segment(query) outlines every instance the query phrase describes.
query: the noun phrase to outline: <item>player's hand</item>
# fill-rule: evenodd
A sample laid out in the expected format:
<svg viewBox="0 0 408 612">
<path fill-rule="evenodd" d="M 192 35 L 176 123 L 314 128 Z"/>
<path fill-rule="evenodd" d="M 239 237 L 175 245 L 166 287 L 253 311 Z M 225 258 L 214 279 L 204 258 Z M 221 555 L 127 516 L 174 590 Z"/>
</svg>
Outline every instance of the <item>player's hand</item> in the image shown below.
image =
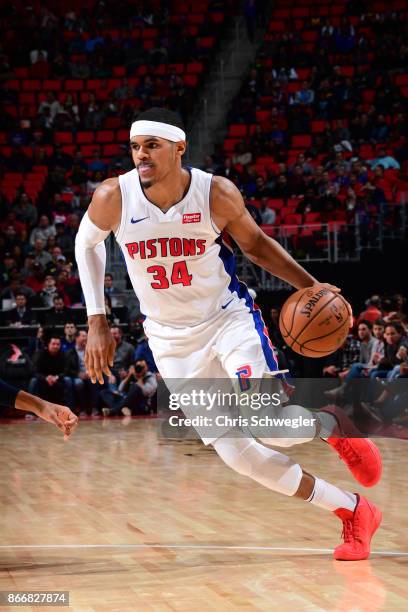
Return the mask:
<svg viewBox="0 0 408 612">
<path fill-rule="evenodd" d="M 341 291 L 341 289 L 336 286 L 329 283 L 324 283 L 316 282 L 313 287 L 322 287 L 331 291 L 335 293 L 340 293 Z"/>
<path fill-rule="evenodd" d="M 33 408 L 33 411 L 41 418 L 46 421 L 55 424 L 63 433 L 66 441 L 78 425 L 78 417 L 66 406 L 52 403 L 44 401 L 39 408 Z"/>
<path fill-rule="evenodd" d="M 341 293 L 341 289 L 336 286 L 329 283 L 322 283 L 316 282 L 314 286 L 315 287 L 323 287 L 335 293 Z M 352 308 L 350 304 L 347 300 L 345 300 L 347 304 L 349 311 L 350 318 L 349 322 L 349 326 L 351 329 L 354 325 L 354 320 Z"/>
<path fill-rule="evenodd" d="M 113 362 L 116 344 L 112 337 L 108 323 L 104 315 L 94 315 L 89 318 L 89 326 L 87 343 L 85 353 L 85 362 L 86 370 L 93 384 L 97 381 L 101 384 L 104 384 L 103 375 L 111 376 L 110 366 L 113 367 Z"/>
</svg>

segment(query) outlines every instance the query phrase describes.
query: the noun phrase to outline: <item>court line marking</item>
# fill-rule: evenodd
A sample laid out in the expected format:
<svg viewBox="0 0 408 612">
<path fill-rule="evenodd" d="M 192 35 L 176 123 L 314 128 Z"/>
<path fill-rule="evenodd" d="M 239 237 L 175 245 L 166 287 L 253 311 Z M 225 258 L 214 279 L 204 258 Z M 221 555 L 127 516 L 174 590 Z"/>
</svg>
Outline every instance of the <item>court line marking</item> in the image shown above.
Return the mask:
<svg viewBox="0 0 408 612">
<path fill-rule="evenodd" d="M 245 546 L 247 545 L 205 545 L 183 544 L 86 544 L 49 544 L 43 545 L 39 544 L 31 545 L 6 545 L 2 544 L 0 549 L 119 549 L 181 549 L 204 550 L 236 550 L 259 551 L 303 552 L 307 552 L 316 554 L 325 553 L 332 553 L 334 549 L 324 548 L 294 547 Z M 408 552 L 373 550 L 371 554 L 386 556 L 408 556 Z"/>
</svg>

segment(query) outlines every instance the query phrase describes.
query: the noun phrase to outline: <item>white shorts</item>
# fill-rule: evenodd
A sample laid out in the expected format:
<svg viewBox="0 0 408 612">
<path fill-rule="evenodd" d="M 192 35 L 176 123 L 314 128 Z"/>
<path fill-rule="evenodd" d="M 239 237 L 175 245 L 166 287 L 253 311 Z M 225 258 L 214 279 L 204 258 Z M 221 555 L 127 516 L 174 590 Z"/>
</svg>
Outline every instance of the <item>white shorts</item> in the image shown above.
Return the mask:
<svg viewBox="0 0 408 612">
<path fill-rule="evenodd" d="M 278 363 L 260 311 L 256 306 L 252 312 L 239 298 L 235 298 L 226 310 L 222 310 L 213 319 L 192 327 L 180 328 L 164 326 L 149 319 L 145 320 L 144 327 L 157 367 L 167 386 L 171 380 L 210 379 L 226 379 L 237 380 L 241 376 L 257 379 L 261 379 L 269 373 L 278 370 Z M 209 444 L 232 428 L 227 426 L 224 431 L 218 427 L 216 437 L 207 438 L 199 427 L 195 427 L 205 444 Z M 188 417 L 193 415 L 183 407 L 183 411 Z"/>
</svg>

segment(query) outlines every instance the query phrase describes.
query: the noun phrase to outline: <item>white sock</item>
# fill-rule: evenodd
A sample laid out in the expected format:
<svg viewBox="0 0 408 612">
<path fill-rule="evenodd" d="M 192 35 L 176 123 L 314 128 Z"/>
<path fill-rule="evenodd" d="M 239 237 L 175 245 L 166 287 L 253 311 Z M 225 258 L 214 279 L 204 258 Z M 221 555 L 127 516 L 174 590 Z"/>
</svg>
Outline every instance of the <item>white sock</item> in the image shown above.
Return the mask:
<svg viewBox="0 0 408 612">
<path fill-rule="evenodd" d="M 355 494 L 343 490 L 319 478 L 315 478 L 315 485 L 312 494 L 306 501 L 308 501 L 314 505 L 332 511 L 342 508 L 347 509 L 353 512 L 357 504 L 357 498 Z"/>
<path fill-rule="evenodd" d="M 336 419 L 332 414 L 325 412 L 318 412 L 317 415 L 321 424 L 321 430 L 319 435 L 323 440 L 327 440 L 331 435 L 334 429 L 338 424 Z"/>
</svg>

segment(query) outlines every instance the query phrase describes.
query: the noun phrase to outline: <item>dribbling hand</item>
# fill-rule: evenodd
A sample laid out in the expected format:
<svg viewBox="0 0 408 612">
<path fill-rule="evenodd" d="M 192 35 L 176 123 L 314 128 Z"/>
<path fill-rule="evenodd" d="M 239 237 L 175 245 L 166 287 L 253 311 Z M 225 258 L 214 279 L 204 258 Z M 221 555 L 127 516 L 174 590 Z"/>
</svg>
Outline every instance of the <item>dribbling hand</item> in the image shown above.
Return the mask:
<svg viewBox="0 0 408 612">
<path fill-rule="evenodd" d="M 334 293 L 341 293 L 341 289 L 336 286 L 329 283 L 322 283 L 316 282 L 314 286 L 324 287 L 324 288 L 328 289 Z M 343 298 L 346 302 L 349 310 L 350 316 L 350 322 L 349 326 L 351 329 L 354 325 L 354 321 L 352 307 L 348 301 Z"/>
</svg>

